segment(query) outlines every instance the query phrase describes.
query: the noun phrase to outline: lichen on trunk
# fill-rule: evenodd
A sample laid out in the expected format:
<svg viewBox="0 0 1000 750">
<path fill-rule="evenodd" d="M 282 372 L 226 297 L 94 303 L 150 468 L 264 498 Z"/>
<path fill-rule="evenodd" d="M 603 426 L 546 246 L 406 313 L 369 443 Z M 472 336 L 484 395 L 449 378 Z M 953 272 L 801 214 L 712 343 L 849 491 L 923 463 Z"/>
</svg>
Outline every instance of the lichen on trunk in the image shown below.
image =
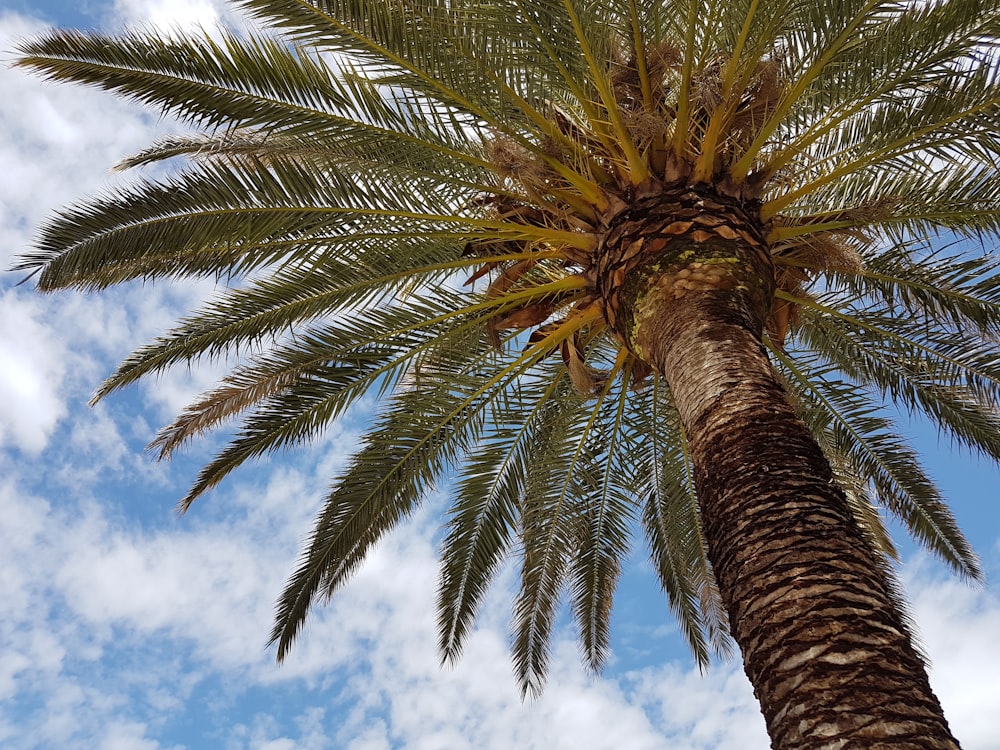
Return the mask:
<svg viewBox="0 0 1000 750">
<path fill-rule="evenodd" d="M 755 203 L 744 203 L 712 191 L 681 187 L 639 200 L 618 211 L 610 219 L 597 255 L 597 289 L 605 307 L 605 318 L 623 344 L 642 360 L 652 363 L 654 353 L 647 348 L 663 337 L 651 328 L 670 315 L 669 310 L 698 307 L 710 300 L 726 300 L 720 307 L 744 318 L 744 324 L 761 332 L 774 294 L 774 268 L 763 238 L 766 230 Z"/>
</svg>

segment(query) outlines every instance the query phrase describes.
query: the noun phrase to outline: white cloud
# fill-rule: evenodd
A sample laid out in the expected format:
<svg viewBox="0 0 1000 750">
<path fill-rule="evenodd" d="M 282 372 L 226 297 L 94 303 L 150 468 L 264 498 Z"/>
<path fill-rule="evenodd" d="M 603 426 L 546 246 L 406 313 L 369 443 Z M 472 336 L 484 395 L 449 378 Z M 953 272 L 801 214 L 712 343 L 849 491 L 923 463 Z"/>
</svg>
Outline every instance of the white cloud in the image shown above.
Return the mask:
<svg viewBox="0 0 1000 750">
<path fill-rule="evenodd" d="M 458 667 L 442 670 L 437 661 L 432 603 L 436 581 L 435 507 L 422 512 L 382 544 L 356 578 L 329 606 L 318 609 L 286 665 L 277 668 L 262 647 L 269 628 L 271 603 L 291 565 L 318 493 L 314 471 L 321 458 L 298 467 L 285 465 L 260 486 L 253 477 L 233 484 L 185 519 L 144 529 L 88 501 L 81 512 L 53 506 L 8 484 L 0 497 L 5 525 L 0 543 L 0 567 L 18 574 L 4 583 L 4 600 L 15 604 L 0 619 L 5 637 L 24 658 L 0 660 L 0 686 L 9 698 L 43 691 L 46 712 L 54 717 L 46 740 L 63 747 L 98 747 L 103 740 L 164 744 L 151 717 L 181 711 L 209 679 L 225 680 L 233 701 L 245 690 L 294 691 L 298 714 L 262 712 L 262 721 L 232 737 L 233 748 L 336 747 L 377 748 L 637 748 L 677 747 L 749 750 L 768 747 L 759 711 L 738 666 L 718 666 L 701 678 L 688 661 L 656 663 L 618 676 L 594 679 L 581 668 L 571 632 L 557 632 L 549 684 L 541 700 L 521 704 L 506 653 L 506 620 L 513 583 L 505 572 L 502 589 L 492 593 Z M 933 682 L 966 749 L 990 750 L 992 738 L 990 706 L 998 701 L 992 672 L 998 661 L 995 643 L 1000 607 L 994 594 L 931 578 L 918 563 L 908 578 L 915 611 L 934 663 Z M 80 675 L 80 658 L 101 666 L 105 679 L 92 685 Z M 346 432 L 326 449 L 343 454 L 353 439 Z M 101 716 L 121 722 L 114 734 L 102 734 L 109 725 Z M 13 721 L 0 710 L 0 732 Z M 18 564 L 29 555 L 35 565 Z"/>
<path fill-rule="evenodd" d="M 13 256 L 25 250 L 35 228 L 50 212 L 108 184 L 110 168 L 122 158 L 148 142 L 155 118 L 94 88 L 46 83 L 23 69 L 6 70 L 0 78 L 0 128 L 5 136 L 0 141 L 0 210 L 1 269 L 9 269 Z M 0 44 L 4 50 L 12 50 L 18 41 L 40 33 L 45 27 L 37 21 L 14 14 L 0 14 Z"/>
<path fill-rule="evenodd" d="M 37 454 L 46 444 L 69 399 L 86 399 L 114 364 L 133 349 L 167 330 L 184 311 L 191 310 L 216 290 L 212 280 L 180 283 L 134 284 L 96 296 L 63 291 L 43 299 L 30 297 L 30 287 L 4 292 L 5 321 L 0 321 L 0 355 L 9 365 L 0 376 L 0 444 L 16 440 L 21 448 Z M 108 170 L 124 156 L 139 150 L 160 134 L 181 129 L 169 121 L 157 121 L 142 109 L 90 88 L 51 84 L 16 68 L 0 78 L 0 127 L 6 135 L 0 143 L 0 257 L 0 268 L 10 268 L 16 256 L 29 250 L 34 229 L 60 207 L 136 179 L 130 175 L 111 175 Z M 147 403 L 158 406 L 157 423 L 167 422 L 197 394 L 210 387 L 223 371 L 219 363 L 202 362 L 194 369 L 179 368 L 143 385 Z M 200 22 L 215 24 L 221 3 L 193 2 L 184 4 L 132 2 L 118 8 L 127 20 L 165 23 L 168 17 L 185 28 Z M 44 29 L 37 21 L 9 13 L 0 17 L 0 42 L 5 48 Z M 71 376 L 70 389 L 62 380 Z"/>
<path fill-rule="evenodd" d="M 113 722 L 106 727 L 98 746 L 102 750 L 157 750 L 161 747 L 159 743 L 146 737 L 146 726 L 137 722 Z"/>
<path fill-rule="evenodd" d="M 348 740 L 343 746 L 347 750 L 387 750 L 391 747 L 388 736 L 386 724 L 382 720 L 376 719 L 361 729 L 360 734 Z"/>
<path fill-rule="evenodd" d="M 10 269 L 16 256 L 28 251 L 36 228 L 59 207 L 113 184 L 107 170 L 119 159 L 143 146 L 162 125 L 156 126 L 150 115 L 94 89 L 46 83 L 20 69 L 11 69 L 0 78 L 0 162 L 5 166 L 0 172 L 0 269 Z M 30 286 L 0 292 L 4 315 L 0 323 L 0 359 L 5 363 L 0 376 L 0 445 L 14 445 L 35 456 L 44 448 L 70 400 L 86 399 L 101 373 L 108 369 L 108 355 L 120 356 L 138 342 L 135 308 L 143 308 L 145 325 L 171 318 L 169 313 L 154 314 L 154 304 L 177 306 L 178 293 L 133 289 L 98 298 L 68 292 L 43 298 L 31 296 Z M 0 44 L 5 49 L 45 28 L 38 21 L 6 12 L 0 16 Z M 24 272 L 3 275 L 4 281 L 23 279 Z"/>
<path fill-rule="evenodd" d="M 65 345 L 39 320 L 42 316 L 40 302 L 13 291 L 0 292 L 0 306 L 5 312 L 0 318 L 0 362 L 5 363 L 0 370 L 0 446 L 11 445 L 36 456 L 44 447 L 58 420 L 65 414 L 66 408 L 59 394 L 59 388 L 65 372 Z"/>
<path fill-rule="evenodd" d="M 207 0 L 116 0 L 114 4 L 114 12 L 125 24 L 151 26 L 159 29 L 208 27 L 216 24 L 220 17 L 220 11 L 224 3 Z"/>
<path fill-rule="evenodd" d="M 1000 663 L 1000 599 L 995 590 L 977 588 L 953 579 L 945 579 L 931 570 L 929 562 L 922 556 L 907 569 L 907 588 L 911 592 L 912 606 L 920 637 L 931 659 L 930 675 L 933 688 L 940 700 L 954 732 L 966 748 L 994 749 L 1000 746 L 1000 717 L 996 714 L 1000 701 L 1000 680 L 996 677 Z"/>
<path fill-rule="evenodd" d="M 24 289 L 0 290 L 0 304 L 5 312 L 0 321 L 0 405 L 0 446 L 13 446 L 35 457 L 44 449 L 60 420 L 66 415 L 69 404 L 86 404 L 100 382 L 112 371 L 114 362 L 163 332 L 176 317 L 205 296 L 215 285 L 204 283 L 149 286 L 134 286 L 96 297 L 68 291 L 41 298 Z M 178 367 L 142 384 L 146 406 L 157 408 L 151 415 L 157 426 L 168 421 L 198 394 L 212 386 L 224 372 L 223 362 L 205 362 L 194 368 Z M 117 426 L 99 408 L 83 421 L 75 421 L 70 445 L 79 450 L 99 448 L 102 463 L 115 466 L 124 458 Z M 154 429 L 147 425 L 145 435 L 135 437 L 149 441 Z M 108 403 L 118 403 L 115 396 Z"/>
<path fill-rule="evenodd" d="M 245 27 L 245 20 L 242 14 L 237 11 L 234 4 L 223 0 L 115 0 L 113 10 L 109 19 L 109 26 L 126 26 L 132 28 L 154 28 L 160 33 L 170 33 L 177 30 L 188 32 L 203 30 L 211 32 L 222 24 L 239 30 Z"/>
</svg>

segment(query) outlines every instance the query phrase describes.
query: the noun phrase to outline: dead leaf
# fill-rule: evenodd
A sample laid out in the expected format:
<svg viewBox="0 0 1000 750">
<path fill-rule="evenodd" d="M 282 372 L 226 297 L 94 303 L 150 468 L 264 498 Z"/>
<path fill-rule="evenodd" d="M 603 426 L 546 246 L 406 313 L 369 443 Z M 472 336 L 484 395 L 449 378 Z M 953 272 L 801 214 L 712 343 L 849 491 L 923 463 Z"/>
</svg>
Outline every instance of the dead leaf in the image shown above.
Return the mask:
<svg viewBox="0 0 1000 750">
<path fill-rule="evenodd" d="M 768 333 L 772 343 L 780 349 L 784 349 L 784 345 L 792 313 L 792 303 L 784 300 L 775 300 L 773 304 L 770 316 L 768 320 Z"/>
<path fill-rule="evenodd" d="M 485 264 L 478 269 L 464 282 L 464 286 L 469 286 L 482 277 L 497 267 L 500 263 L 494 262 L 492 263 Z"/>
<path fill-rule="evenodd" d="M 586 364 L 577 337 L 573 335 L 572 339 L 563 342 L 561 349 L 563 360 L 566 365 L 571 382 L 575 390 L 582 395 L 594 395 L 603 387 L 606 377 L 602 377 L 602 373 Z"/>
<path fill-rule="evenodd" d="M 556 306 L 554 302 L 541 302 L 523 306 L 501 317 L 494 319 L 494 324 L 497 329 L 524 329 L 542 323 L 552 314 Z"/>
<path fill-rule="evenodd" d="M 506 269 L 492 282 L 487 290 L 487 297 L 496 297 L 501 295 L 517 282 L 525 273 L 539 262 L 535 259 L 526 259 L 518 262 Z"/>
</svg>

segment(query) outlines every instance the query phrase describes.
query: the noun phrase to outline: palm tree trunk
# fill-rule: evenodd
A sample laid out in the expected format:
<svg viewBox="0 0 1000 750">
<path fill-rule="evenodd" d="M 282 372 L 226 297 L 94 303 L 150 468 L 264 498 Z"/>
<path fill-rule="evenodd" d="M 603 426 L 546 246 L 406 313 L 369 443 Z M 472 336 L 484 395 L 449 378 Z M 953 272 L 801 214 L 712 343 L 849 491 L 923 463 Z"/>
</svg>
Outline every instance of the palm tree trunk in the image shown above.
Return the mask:
<svg viewBox="0 0 1000 750">
<path fill-rule="evenodd" d="M 880 562 L 865 542 L 818 446 L 790 407 L 760 345 L 748 331 L 702 318 L 663 352 L 663 370 L 688 431 L 709 554 L 750 681 L 761 704 L 774 748 L 859 748 L 957 748 L 898 609 Z"/>
<path fill-rule="evenodd" d="M 759 252 L 761 231 L 752 229 L 731 209 L 722 210 L 730 231 L 670 238 L 669 251 L 632 263 L 616 296 L 605 291 L 606 304 L 617 322 L 616 331 L 632 350 L 666 378 L 688 435 L 709 554 L 748 676 L 759 701 L 774 748 L 957 748 L 895 600 L 885 561 L 865 541 L 817 443 L 795 413 L 760 341 L 773 293 L 773 273 L 767 253 Z M 615 252 L 608 250 L 604 278 L 629 265 L 626 252 L 642 236 L 646 245 L 670 227 L 649 218 L 649 205 L 620 219 Z M 676 292 L 680 275 L 715 266 L 725 269 L 718 279 Z"/>
</svg>

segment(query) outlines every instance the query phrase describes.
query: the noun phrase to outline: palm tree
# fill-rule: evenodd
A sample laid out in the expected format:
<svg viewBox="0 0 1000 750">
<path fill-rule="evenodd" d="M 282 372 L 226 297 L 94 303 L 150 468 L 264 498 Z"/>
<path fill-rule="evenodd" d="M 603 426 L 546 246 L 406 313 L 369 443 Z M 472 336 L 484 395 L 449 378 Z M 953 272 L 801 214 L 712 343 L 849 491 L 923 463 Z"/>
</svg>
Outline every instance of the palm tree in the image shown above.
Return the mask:
<svg viewBox="0 0 1000 750">
<path fill-rule="evenodd" d="M 333 595 L 376 543 L 440 481 L 451 487 L 438 602 L 441 654 L 456 660 L 490 579 L 509 555 L 521 559 L 521 586 L 514 605 L 512 653 L 522 692 L 541 690 L 551 629 L 561 596 L 569 598 L 588 666 L 599 670 L 607 655 L 613 591 L 634 530 L 642 529 L 664 591 L 699 664 L 738 645 L 776 748 L 956 747 L 915 647 L 890 567 L 896 552 L 879 515 L 885 508 L 959 573 L 975 580 L 978 563 L 937 491 L 884 409 L 888 401 L 926 415 L 956 442 L 1000 460 L 999 289 L 996 258 L 967 250 L 1000 230 L 1000 65 L 1000 8 L 994 0 L 879 1 L 875 0 L 240 0 L 239 5 L 281 33 L 266 36 L 51 33 L 22 44 L 20 64 L 50 78 L 104 87 L 196 126 L 123 162 L 129 168 L 181 157 L 183 169 L 66 209 L 50 221 L 19 267 L 37 274 L 38 287 L 95 290 L 130 280 L 212 276 L 224 282 L 217 298 L 126 359 L 97 392 L 98 399 L 149 374 L 206 357 L 233 357 L 230 374 L 155 436 L 161 459 L 196 435 L 241 418 L 234 439 L 204 468 L 180 506 L 184 509 L 246 460 L 314 437 L 363 395 L 378 394 L 380 410 L 360 449 L 326 498 L 307 547 L 278 604 L 273 640 L 284 657 L 316 597 Z"/>
</svg>

